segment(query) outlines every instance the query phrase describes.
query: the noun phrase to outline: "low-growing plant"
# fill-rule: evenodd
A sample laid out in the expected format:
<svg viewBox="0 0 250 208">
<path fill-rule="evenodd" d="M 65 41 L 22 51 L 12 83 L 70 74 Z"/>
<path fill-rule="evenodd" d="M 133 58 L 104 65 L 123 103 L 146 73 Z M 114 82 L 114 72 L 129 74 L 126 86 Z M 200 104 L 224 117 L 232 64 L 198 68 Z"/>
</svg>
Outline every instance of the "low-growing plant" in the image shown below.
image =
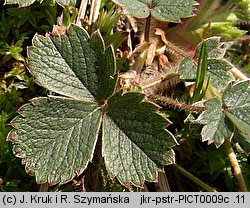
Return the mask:
<svg viewBox="0 0 250 208">
<path fill-rule="evenodd" d="M 58 26 L 44 36 L 36 34 L 27 50 L 27 69 L 36 78 L 35 82 L 49 91 L 49 96 L 32 98 L 30 103 L 23 105 L 18 111 L 19 115 L 10 122 L 12 128 L 6 139 L 12 142 L 15 156 L 22 158 L 26 170 L 30 175 L 35 175 L 37 183 L 53 185 L 66 183 L 78 177 L 82 178 L 84 190 L 89 191 L 97 190 L 98 176 L 108 180 L 105 176 L 116 177 L 119 182 L 130 190 L 133 186 L 143 188 L 145 182 L 157 182 L 159 172 L 165 168 L 167 177 L 181 177 L 173 171 L 174 169 L 194 182 L 193 189 L 197 191 L 196 185 L 207 191 L 215 191 L 217 187 L 209 187 L 210 182 L 206 177 L 208 173 L 217 180 L 224 174 L 226 190 L 234 190 L 247 191 L 247 185 L 233 149 L 234 144 L 245 160 L 249 151 L 250 98 L 249 83 L 243 74 L 224 58 L 227 49 L 219 36 L 213 36 L 212 30 L 226 40 L 226 34 L 230 35 L 230 40 L 246 33 L 234 27 L 233 23 L 216 25 L 217 20 L 224 21 L 225 16 L 233 15 L 232 10 L 224 16 L 220 12 L 213 14 L 215 1 L 207 1 L 201 4 L 196 17 L 193 8 L 197 6 L 193 0 L 187 1 L 179 0 L 174 3 L 169 0 L 147 1 L 129 1 L 115 0 L 120 8 L 118 13 L 114 6 L 104 6 L 112 3 L 103 0 L 102 10 L 96 22 L 70 24 L 76 17 L 75 2 L 71 2 L 71 6 L 64 8 L 62 26 Z M 144 19 L 142 34 L 137 46 L 133 46 L 132 31 L 124 30 L 122 25 L 117 25 L 117 21 L 124 21 L 126 17 L 130 23 Z M 168 37 L 168 31 L 171 36 L 175 27 L 179 31 L 185 29 L 183 41 L 174 44 Z M 191 163 L 183 161 L 185 157 L 194 157 L 191 172 L 199 174 L 199 179 L 186 170 Z M 119 72 L 116 66 L 127 59 L 128 67 Z M 214 143 L 216 148 L 202 144 L 199 139 L 203 142 Z M 190 33 L 191 24 L 196 26 L 195 33 Z M 232 4 L 227 3 L 221 10 L 229 9 Z M 96 1 L 96 8 L 98 13 L 101 1 Z M 59 4 L 66 6 L 69 2 L 58 1 Z M 35 1 L 27 1 L 20 6 L 25 6 Z M 227 31 L 222 29 L 226 25 L 232 29 Z M 230 180 L 233 172 L 237 181 Z M 210 16 L 212 22 L 203 22 Z M 122 14 L 121 8 L 125 9 L 128 14 Z M 180 24 L 182 18 L 190 18 L 183 20 L 185 24 Z M 246 171 L 246 162 L 242 162 Z M 6 1 L 11 4 L 19 2 Z M 173 185 L 171 180 L 170 184 L 171 190 Z M 123 190 L 119 186 L 116 190 Z M 201 37 L 198 45 L 198 36 Z M 206 5 L 209 9 L 205 12 Z M 124 65 L 119 65 L 119 70 Z M 209 184 L 203 183 L 203 179 Z M 170 23 L 174 24 L 172 29 Z M 235 183 L 238 188 L 234 188 Z"/>
</svg>

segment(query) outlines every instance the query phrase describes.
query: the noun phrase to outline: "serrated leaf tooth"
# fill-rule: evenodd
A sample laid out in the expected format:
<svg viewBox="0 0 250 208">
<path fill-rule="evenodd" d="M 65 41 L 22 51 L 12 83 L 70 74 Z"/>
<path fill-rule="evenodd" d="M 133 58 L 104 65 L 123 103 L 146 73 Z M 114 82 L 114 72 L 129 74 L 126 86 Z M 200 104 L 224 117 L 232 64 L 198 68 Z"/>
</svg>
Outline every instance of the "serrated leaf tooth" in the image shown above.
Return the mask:
<svg viewBox="0 0 250 208">
<path fill-rule="evenodd" d="M 13 141 L 13 130 L 11 130 L 8 134 L 6 140 L 7 141 Z"/>
<path fill-rule="evenodd" d="M 121 182 L 121 184 L 123 184 L 129 191 L 131 187 L 130 184 L 130 183 L 125 182 Z"/>
<path fill-rule="evenodd" d="M 22 152 L 19 151 L 15 149 L 13 149 L 13 152 L 16 157 L 20 158 L 24 157 L 23 156 Z M 25 162 L 24 163 L 22 159 L 23 165 Z"/>
<path fill-rule="evenodd" d="M 18 116 L 16 117 L 15 118 L 11 120 L 9 124 L 13 127 L 15 128 L 15 123 L 18 118 Z"/>
<path fill-rule="evenodd" d="M 31 103 L 35 106 L 36 106 L 39 98 L 34 98 L 30 100 Z"/>
<path fill-rule="evenodd" d="M 223 140 L 222 143 L 214 143 L 217 149 L 223 144 L 225 140 Z M 212 142 L 211 141 L 211 143 L 212 143 Z M 209 142 L 209 144 L 210 144 L 210 143 Z"/>
<path fill-rule="evenodd" d="M 71 178 L 66 178 L 63 176 L 61 176 L 61 183 L 64 184 L 73 179 L 73 177 Z M 53 183 L 53 180 L 50 182 Z"/>
<path fill-rule="evenodd" d="M 48 180 L 48 185 L 51 186 L 55 185 L 55 181 L 54 183 L 53 179 L 49 179 L 48 177 L 47 182 Z"/>
<path fill-rule="evenodd" d="M 80 171 L 76 171 L 76 175 L 78 176 L 82 174 L 83 170 L 78 170 Z"/>
<path fill-rule="evenodd" d="M 25 169 L 28 174 L 31 174 L 33 172 L 32 169 L 26 166 Z M 27 162 L 22 160 L 23 161 L 23 165 L 24 164 Z"/>
<path fill-rule="evenodd" d="M 25 117 L 24 113 L 25 109 L 25 107 L 26 109 L 29 104 L 25 104 L 23 105 L 16 111 L 20 116 Z M 18 116 L 14 118 L 15 119 L 12 120 L 17 119 Z"/>
</svg>

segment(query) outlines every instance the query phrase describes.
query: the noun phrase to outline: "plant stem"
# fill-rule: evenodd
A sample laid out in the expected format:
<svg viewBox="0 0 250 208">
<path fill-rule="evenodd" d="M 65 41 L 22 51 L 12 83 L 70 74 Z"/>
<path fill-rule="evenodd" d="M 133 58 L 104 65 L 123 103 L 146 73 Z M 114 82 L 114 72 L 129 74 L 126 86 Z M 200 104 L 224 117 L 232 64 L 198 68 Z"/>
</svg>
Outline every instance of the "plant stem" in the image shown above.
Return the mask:
<svg viewBox="0 0 250 208">
<path fill-rule="evenodd" d="M 40 185 L 39 190 L 39 192 L 48 192 L 49 187 L 47 182 L 45 183 Z"/>
<path fill-rule="evenodd" d="M 173 166 L 183 175 L 194 182 L 195 183 L 201 187 L 205 190 L 209 192 L 216 192 L 216 190 L 196 177 L 186 170 L 180 166 L 176 164 Z"/>
<path fill-rule="evenodd" d="M 151 18 L 151 14 L 147 17 L 146 21 L 145 30 L 145 41 L 148 42 L 149 42 L 150 30 Z"/>
<path fill-rule="evenodd" d="M 200 112 L 207 110 L 207 108 L 205 107 L 201 107 L 197 106 L 189 105 L 185 103 L 178 102 L 178 101 L 172 98 L 159 95 L 155 95 L 153 94 L 148 96 L 148 99 L 154 102 L 159 105 L 163 108 L 168 107 L 166 108 L 171 108 L 181 110 L 193 111 Z"/>
<path fill-rule="evenodd" d="M 233 68 L 229 71 L 237 78 L 241 80 L 246 80 L 249 78 L 238 69 L 234 67 L 235 68 Z"/>
<path fill-rule="evenodd" d="M 246 186 L 244 178 L 242 174 L 241 169 L 238 162 L 234 151 L 232 147 L 231 143 L 227 138 L 224 143 L 229 159 L 235 175 L 236 180 L 237 180 L 239 187 L 239 191 L 243 192 L 247 192 L 248 191 Z"/>
<path fill-rule="evenodd" d="M 158 181 L 155 185 L 156 191 L 159 192 L 171 192 L 171 190 L 169 184 L 168 179 L 165 173 L 163 172 L 159 172 L 158 175 Z"/>
</svg>

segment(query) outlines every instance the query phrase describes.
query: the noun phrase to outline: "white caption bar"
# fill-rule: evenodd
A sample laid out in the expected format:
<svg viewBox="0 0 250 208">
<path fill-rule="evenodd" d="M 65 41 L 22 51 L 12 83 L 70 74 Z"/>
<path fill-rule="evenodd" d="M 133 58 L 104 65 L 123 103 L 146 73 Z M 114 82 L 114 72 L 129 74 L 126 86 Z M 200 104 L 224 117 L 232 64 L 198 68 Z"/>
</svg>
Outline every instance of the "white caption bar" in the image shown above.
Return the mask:
<svg viewBox="0 0 250 208">
<path fill-rule="evenodd" d="M 126 207 L 130 208 L 137 207 L 145 208 L 160 207 L 174 208 L 179 207 L 185 207 L 185 208 L 197 206 L 202 207 L 213 207 L 218 208 L 223 207 L 227 208 L 229 207 L 241 206 L 239 208 L 250 207 L 250 193 L 231 192 L 227 193 L 217 193 L 189 192 L 182 193 L 172 192 L 162 192 L 146 193 L 142 192 L 138 193 L 121 193 L 117 192 L 89 193 L 84 193 L 72 192 L 68 193 L 58 192 L 59 193 L 52 192 L 44 193 L 46 192 L 28 193 L 1 192 L 0 195 L 0 208 L 8 207 L 29 208 L 29 207 L 44 208 L 50 207 L 59 208 L 68 207 L 66 208 L 85 207 L 108 208 L 117 207 L 121 208 Z"/>
</svg>

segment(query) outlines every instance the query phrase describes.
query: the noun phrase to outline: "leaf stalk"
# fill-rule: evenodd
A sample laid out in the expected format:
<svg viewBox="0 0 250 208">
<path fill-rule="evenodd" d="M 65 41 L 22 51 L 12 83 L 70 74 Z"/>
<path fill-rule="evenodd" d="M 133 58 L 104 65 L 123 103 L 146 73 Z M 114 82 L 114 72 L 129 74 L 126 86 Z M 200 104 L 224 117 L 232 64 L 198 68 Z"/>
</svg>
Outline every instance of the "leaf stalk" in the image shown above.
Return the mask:
<svg viewBox="0 0 250 208">
<path fill-rule="evenodd" d="M 202 181 L 198 178 L 193 175 L 189 172 L 180 166 L 176 164 L 174 166 L 176 169 L 177 170 L 183 175 L 198 185 L 205 190 L 209 192 L 217 192 L 216 190 L 207 184 Z"/>
<path fill-rule="evenodd" d="M 241 169 L 239 163 L 238 163 L 236 155 L 232 147 L 231 143 L 227 138 L 224 143 L 228 157 L 230 161 L 231 165 L 233 169 L 234 174 L 239 186 L 239 191 L 243 192 L 247 192 L 248 191 L 246 185 Z"/>
</svg>

